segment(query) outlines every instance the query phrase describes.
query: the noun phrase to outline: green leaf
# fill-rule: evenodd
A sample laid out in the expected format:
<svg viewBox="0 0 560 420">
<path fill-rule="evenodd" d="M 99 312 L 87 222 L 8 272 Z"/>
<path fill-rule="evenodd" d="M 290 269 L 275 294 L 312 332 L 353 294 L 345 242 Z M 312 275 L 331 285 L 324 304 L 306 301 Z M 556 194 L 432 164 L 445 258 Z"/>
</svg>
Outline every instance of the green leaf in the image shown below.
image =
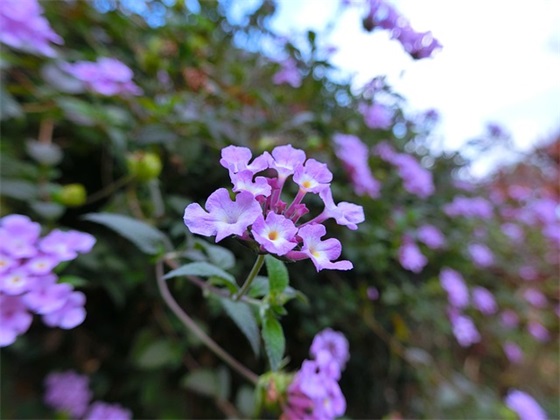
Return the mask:
<svg viewBox="0 0 560 420">
<path fill-rule="evenodd" d="M 181 354 L 177 347 L 172 345 L 171 341 L 161 340 L 159 341 L 153 342 L 142 351 L 136 361 L 137 365 L 141 368 L 146 369 L 154 369 L 166 366 L 176 366 L 181 358 Z"/>
<path fill-rule="evenodd" d="M 216 398 L 220 395 L 218 378 L 215 372 L 209 369 L 198 369 L 193 371 L 192 371 L 183 377 L 181 381 L 181 386 L 203 395 Z"/>
<path fill-rule="evenodd" d="M 85 220 L 101 224 L 111 229 L 120 235 L 129 240 L 143 252 L 150 255 L 154 255 L 160 252 L 164 248 L 166 237 L 161 231 L 152 226 L 124 215 L 108 213 L 90 213 L 81 217 Z"/>
<path fill-rule="evenodd" d="M 265 259 L 270 285 L 270 293 L 272 294 L 281 293 L 287 287 L 289 283 L 288 270 L 283 262 L 275 258 L 270 255 L 266 255 Z"/>
<path fill-rule="evenodd" d="M 38 189 L 37 184 L 27 181 L 15 179 L 3 179 L 1 182 L 0 194 L 4 196 L 9 197 L 16 199 L 23 200 L 32 200 L 38 196 Z"/>
<path fill-rule="evenodd" d="M 235 403 L 236 407 L 240 410 L 243 415 L 248 418 L 253 418 L 255 410 L 256 403 L 255 398 L 255 390 L 247 385 L 242 385 L 237 394 L 235 399 Z"/>
<path fill-rule="evenodd" d="M 86 286 L 89 282 L 85 279 L 81 277 L 72 275 L 64 275 L 59 278 L 59 283 L 67 283 L 75 287 L 81 287 Z"/>
<path fill-rule="evenodd" d="M 243 333 L 249 342 L 254 353 L 258 357 L 260 349 L 260 339 L 258 325 L 254 314 L 249 305 L 243 302 L 237 302 L 224 298 L 220 298 L 221 303 L 227 313 Z"/>
<path fill-rule="evenodd" d="M 196 243 L 199 246 L 204 249 L 209 258 L 211 263 L 225 270 L 235 267 L 235 258 L 233 253 L 229 250 L 223 247 L 216 245 L 211 244 L 205 241 L 197 240 Z"/>
<path fill-rule="evenodd" d="M 279 369 L 285 349 L 285 339 L 281 324 L 274 317 L 266 317 L 263 324 L 262 334 L 265 345 L 266 352 L 269 360 L 270 366 L 272 371 L 275 371 Z"/>
<path fill-rule="evenodd" d="M 178 268 L 171 271 L 164 276 L 165 280 L 175 277 L 193 275 L 203 277 L 217 277 L 224 280 L 233 285 L 235 285 L 235 289 L 237 289 L 237 284 L 233 276 L 220 268 L 209 263 L 200 261 L 186 264 Z"/>
</svg>

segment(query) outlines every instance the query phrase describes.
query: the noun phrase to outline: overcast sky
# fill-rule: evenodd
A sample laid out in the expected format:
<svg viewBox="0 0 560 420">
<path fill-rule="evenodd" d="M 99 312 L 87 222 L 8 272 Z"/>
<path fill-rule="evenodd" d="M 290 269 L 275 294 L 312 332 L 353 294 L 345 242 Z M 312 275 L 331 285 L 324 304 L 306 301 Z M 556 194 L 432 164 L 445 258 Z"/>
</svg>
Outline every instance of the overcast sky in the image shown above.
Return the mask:
<svg viewBox="0 0 560 420">
<path fill-rule="evenodd" d="M 321 30 L 333 16 L 338 15 L 336 25 L 327 42 L 339 48 L 332 58 L 332 62 L 349 74 L 354 74 L 355 85 L 359 86 L 378 75 L 387 75 L 391 84 L 408 99 L 412 107 L 419 110 L 434 108 L 440 111 L 442 118 L 440 130 L 448 149 L 457 149 L 467 140 L 483 132 L 487 122 L 498 122 L 511 132 L 516 145 L 524 151 L 540 140 L 550 140 L 553 135 L 560 132 L 560 0 L 452 0 L 395 0 L 391 2 L 417 31 L 431 31 L 444 47 L 433 59 L 414 61 L 403 50 L 398 42 L 390 40 L 386 32 L 367 33 L 360 27 L 365 8 L 351 7 L 338 14 L 340 0 L 278 0 L 279 6 L 272 26 L 280 32 L 289 35 L 309 29 Z"/>
</svg>

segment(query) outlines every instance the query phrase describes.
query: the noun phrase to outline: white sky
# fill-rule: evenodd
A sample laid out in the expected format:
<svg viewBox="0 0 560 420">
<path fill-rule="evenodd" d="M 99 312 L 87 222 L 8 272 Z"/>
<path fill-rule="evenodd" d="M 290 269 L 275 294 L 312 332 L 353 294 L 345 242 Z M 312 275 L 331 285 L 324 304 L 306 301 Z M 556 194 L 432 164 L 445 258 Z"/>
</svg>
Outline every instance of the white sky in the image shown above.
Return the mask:
<svg viewBox="0 0 560 420">
<path fill-rule="evenodd" d="M 390 40 L 386 31 L 367 33 L 362 29 L 361 21 L 365 11 L 363 7 L 349 7 L 342 13 L 336 13 L 341 0 L 278 0 L 279 6 L 272 26 L 281 33 L 292 36 L 308 29 L 321 30 L 332 17 L 339 14 L 335 28 L 325 42 L 338 47 L 338 51 L 332 57 L 332 62 L 349 74 L 355 74 L 355 83 L 357 87 L 379 75 L 385 75 L 398 92 L 407 98 L 412 108 L 418 110 L 437 109 L 442 117 L 440 131 L 447 149 L 457 149 L 467 140 L 482 133 L 487 122 L 498 122 L 512 134 L 515 144 L 524 151 L 537 141 L 549 140 L 560 131 L 560 0 L 395 0 L 391 2 L 410 22 L 416 31 L 431 31 L 444 47 L 434 58 L 415 61 L 408 56 L 397 41 Z"/>
</svg>

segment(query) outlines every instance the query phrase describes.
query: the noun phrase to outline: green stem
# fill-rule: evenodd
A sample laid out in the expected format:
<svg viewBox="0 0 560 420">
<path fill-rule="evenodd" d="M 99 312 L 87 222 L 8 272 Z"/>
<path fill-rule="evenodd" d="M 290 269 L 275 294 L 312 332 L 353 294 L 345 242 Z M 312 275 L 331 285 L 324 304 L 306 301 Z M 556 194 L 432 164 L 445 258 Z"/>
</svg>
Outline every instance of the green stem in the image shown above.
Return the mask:
<svg viewBox="0 0 560 420">
<path fill-rule="evenodd" d="M 264 262 L 265 256 L 264 254 L 259 254 L 253 266 L 244 283 L 238 293 L 235 295 L 233 300 L 237 301 L 247 292 L 251 285 L 254 279 L 259 272 Z"/>
<path fill-rule="evenodd" d="M 162 261 L 161 260 L 156 263 L 156 275 L 158 287 L 163 299 L 167 305 L 180 320 L 186 328 L 199 338 L 202 342 L 220 358 L 254 385 L 258 383 L 258 376 L 243 365 L 231 356 L 201 329 L 182 309 L 172 296 L 167 286 L 166 281 L 163 277 L 164 273 Z"/>
</svg>

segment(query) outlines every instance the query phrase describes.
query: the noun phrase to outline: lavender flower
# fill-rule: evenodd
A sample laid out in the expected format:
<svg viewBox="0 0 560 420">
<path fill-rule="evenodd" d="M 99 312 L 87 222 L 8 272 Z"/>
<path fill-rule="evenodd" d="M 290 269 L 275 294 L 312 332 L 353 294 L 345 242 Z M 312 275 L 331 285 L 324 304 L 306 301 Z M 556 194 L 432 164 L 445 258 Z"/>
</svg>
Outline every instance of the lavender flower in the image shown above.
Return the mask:
<svg viewBox="0 0 560 420">
<path fill-rule="evenodd" d="M 491 219 L 493 212 L 492 207 L 488 201 L 481 197 L 470 198 L 463 196 L 456 196 L 452 202 L 445 205 L 444 207 L 444 211 L 448 216 L 453 217 L 461 216 L 467 218 Z"/>
<path fill-rule="evenodd" d="M 87 89 L 105 96 L 124 95 L 140 95 L 143 91 L 132 81 L 133 75 L 132 70 L 122 62 L 114 58 L 103 57 L 98 59 L 97 62 L 79 61 L 73 64 L 65 63 L 61 66 L 63 70 L 84 83 Z"/>
<path fill-rule="evenodd" d="M 403 268 L 417 273 L 421 272 L 428 262 L 427 258 L 423 255 L 417 245 L 409 238 L 405 238 L 399 250 L 399 260 Z"/>
<path fill-rule="evenodd" d="M 522 350 L 517 344 L 510 341 L 508 341 L 503 344 L 503 349 L 506 356 L 511 363 L 517 364 L 522 362 L 524 355 Z"/>
<path fill-rule="evenodd" d="M 298 70 L 296 61 L 292 57 L 280 62 L 281 69 L 273 75 L 273 83 L 277 85 L 284 84 L 288 84 L 295 88 L 300 88 L 302 81 L 302 76 L 299 70 Z"/>
<path fill-rule="evenodd" d="M 530 304 L 535 307 L 541 309 L 547 306 L 547 298 L 543 293 L 538 290 L 533 288 L 530 288 L 525 290 L 523 294 L 523 298 Z"/>
<path fill-rule="evenodd" d="M 546 420 L 547 416 L 545 412 L 535 399 L 526 393 L 516 389 L 512 389 L 507 395 L 504 400 L 505 404 L 518 415 L 520 420 Z"/>
<path fill-rule="evenodd" d="M 467 306 L 469 302 L 469 294 L 468 289 L 461 275 L 456 271 L 449 268 L 443 268 L 440 274 L 440 283 L 442 287 L 447 293 L 449 302 L 453 307 L 461 309 Z"/>
<path fill-rule="evenodd" d="M 490 315 L 496 313 L 498 309 L 496 302 L 493 295 L 490 291 L 485 288 L 477 286 L 472 289 L 472 302 L 474 307 L 479 310 L 482 314 L 486 315 Z"/>
<path fill-rule="evenodd" d="M 415 31 L 409 26 L 404 26 L 395 31 L 393 35 L 402 45 L 406 52 L 408 52 L 413 59 L 421 59 L 430 57 L 434 51 L 441 49 L 441 45 L 433 36 L 429 31 L 424 33 Z"/>
<path fill-rule="evenodd" d="M 364 220 L 363 209 L 355 204 L 343 202 L 335 205 L 330 188 L 332 174 L 324 164 L 313 159 L 307 159 L 304 152 L 289 145 L 276 146 L 269 155 L 267 151 L 252 160 L 252 152 L 245 147 L 229 146 L 223 149 L 220 164 L 229 171 L 235 195 L 232 200 L 227 189 L 220 188 L 209 196 L 204 209 L 197 203 L 188 204 L 184 213 L 184 223 L 192 233 L 208 236 L 216 236 L 216 243 L 227 236 L 234 236 L 255 246 L 263 253 L 267 252 L 294 261 L 310 258 L 317 270 L 328 269 L 349 270 L 353 265 L 348 261 L 333 261 L 341 255 L 341 243 L 336 239 L 321 240 L 327 230 L 321 223 L 329 218 L 334 218 L 338 224 L 354 229 Z M 323 199 L 325 207 L 319 215 L 304 223 L 297 225 L 300 218 L 309 211 L 303 200 L 307 194 L 317 194 Z M 299 190 L 289 205 L 280 199 L 284 185 L 291 176 Z M 276 172 L 276 177 L 257 175 L 266 170 Z"/>
<path fill-rule="evenodd" d="M 380 191 L 380 183 L 374 178 L 368 163 L 368 152 L 367 148 L 358 137 L 352 135 L 336 134 L 333 139 L 335 146 L 335 152 L 338 158 L 342 161 L 343 165 L 349 176 L 354 187 L 356 194 L 361 195 L 367 195 L 373 198 L 379 197 Z"/>
<path fill-rule="evenodd" d="M 417 239 L 432 249 L 439 249 L 445 246 L 446 241 L 444 235 L 439 229 L 432 225 L 424 225 L 419 227 L 416 233 Z"/>
<path fill-rule="evenodd" d="M 539 274 L 537 269 L 535 267 L 528 265 L 524 265 L 519 268 L 519 269 L 518 273 L 521 278 L 526 281 L 533 281 L 537 279 Z"/>
<path fill-rule="evenodd" d="M 452 325 L 452 331 L 458 342 L 462 347 L 467 347 L 471 345 L 480 341 L 480 335 L 478 331 L 471 318 L 463 315 L 452 316 L 450 320 Z"/>
<path fill-rule="evenodd" d="M 15 296 L 8 296 L 0 293 L 0 347 L 8 346 L 14 343 L 18 336 L 26 332 L 31 324 L 32 320 L 32 316 L 27 309 L 19 297 Z"/>
<path fill-rule="evenodd" d="M 377 288 L 373 287 L 368 287 L 366 290 L 366 294 L 369 300 L 374 301 L 378 299 L 379 297 L 379 292 Z"/>
<path fill-rule="evenodd" d="M 346 363 L 350 357 L 349 352 L 349 345 L 348 341 L 342 333 L 333 330 L 329 328 L 327 328 L 314 337 L 310 350 L 311 356 L 318 360 L 321 353 L 323 353 L 328 355 L 327 359 L 334 361 L 338 369 L 338 377 L 340 372 L 344 370 Z"/>
<path fill-rule="evenodd" d="M 504 310 L 501 314 L 501 322 L 503 326 L 509 329 L 517 327 L 519 323 L 519 318 L 517 314 L 512 310 L 510 309 L 506 309 L 508 310 Z"/>
<path fill-rule="evenodd" d="M 404 188 L 409 192 L 416 195 L 421 198 L 425 198 L 433 194 L 435 189 L 431 173 L 420 165 L 416 159 L 410 155 L 404 154 L 398 154 L 391 159 L 391 161 L 396 167 L 403 182 Z"/>
<path fill-rule="evenodd" d="M 2 0 L 0 3 L 0 42 L 1 42 L 13 48 L 52 57 L 56 56 L 56 51 L 52 48 L 51 43 L 59 44 L 63 44 L 63 39 L 53 31 L 48 22 L 42 15 L 43 11 L 37 0 Z"/>
<path fill-rule="evenodd" d="M 88 376 L 80 375 L 72 371 L 64 371 L 66 372 L 51 373 L 46 377 L 45 382 L 46 391 L 44 398 L 45 403 L 52 408 L 58 411 L 62 411 L 75 418 L 83 416 L 87 410 L 92 394 L 89 388 L 89 381 Z"/>
<path fill-rule="evenodd" d="M 371 105 L 361 104 L 359 108 L 360 113 L 363 115 L 366 126 L 372 129 L 381 129 L 386 130 L 390 128 L 392 124 L 393 114 L 391 110 L 385 106 L 381 104 L 376 103 Z"/>
<path fill-rule="evenodd" d="M 550 339 L 550 335 L 548 331 L 540 322 L 534 320 L 528 321 L 527 328 L 528 332 L 539 342 L 545 342 Z"/>
<path fill-rule="evenodd" d="M 468 249 L 469 253 L 474 263 L 479 267 L 485 268 L 491 266 L 494 262 L 494 258 L 493 254 L 488 247 L 482 244 L 469 244 Z"/>
<path fill-rule="evenodd" d="M 92 403 L 87 413 L 84 417 L 84 420 L 128 420 L 132 418 L 132 412 L 118 404 L 111 404 L 101 401 L 97 401 Z"/>
</svg>

